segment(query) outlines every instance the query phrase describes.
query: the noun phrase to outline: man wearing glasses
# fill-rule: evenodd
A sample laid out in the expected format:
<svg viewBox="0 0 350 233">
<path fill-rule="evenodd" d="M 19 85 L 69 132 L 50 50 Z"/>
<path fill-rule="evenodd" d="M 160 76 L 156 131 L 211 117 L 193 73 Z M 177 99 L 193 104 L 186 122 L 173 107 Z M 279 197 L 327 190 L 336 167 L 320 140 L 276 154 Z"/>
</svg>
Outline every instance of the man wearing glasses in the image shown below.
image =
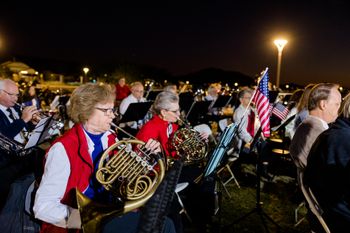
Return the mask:
<svg viewBox="0 0 350 233">
<path fill-rule="evenodd" d="M 128 108 L 131 103 L 147 102 L 145 101 L 147 100 L 143 97 L 144 91 L 144 87 L 142 83 L 140 82 L 135 82 L 131 84 L 131 94 L 122 100 L 122 101 L 119 107 L 119 111 L 121 115 L 124 115 Z M 145 123 L 143 122 L 147 120 L 146 119 L 144 120 L 139 120 L 138 122 L 134 121 L 130 122 L 126 122 L 126 127 L 123 123 L 119 126 L 121 127 L 125 127 L 127 131 L 133 135 L 135 135 L 140 127 Z"/>
<path fill-rule="evenodd" d="M 35 106 L 31 106 L 24 108 L 22 113 L 19 108 L 17 102 L 19 95 L 19 90 L 15 82 L 9 79 L 0 80 L 0 133 L 7 138 L 21 143 L 25 142 L 23 131 L 25 130 L 29 131 L 35 127 L 32 120 L 34 114 L 39 113 Z M 30 172 L 34 169 L 33 164 L 34 159 L 31 155 L 25 156 L 20 158 L 14 155 L 12 151 L 4 151 L 0 149 L 0 183 L 2 184 L 0 187 L 0 208 L 2 207 L 6 199 L 9 188 L 12 182 L 19 177 Z"/>
</svg>

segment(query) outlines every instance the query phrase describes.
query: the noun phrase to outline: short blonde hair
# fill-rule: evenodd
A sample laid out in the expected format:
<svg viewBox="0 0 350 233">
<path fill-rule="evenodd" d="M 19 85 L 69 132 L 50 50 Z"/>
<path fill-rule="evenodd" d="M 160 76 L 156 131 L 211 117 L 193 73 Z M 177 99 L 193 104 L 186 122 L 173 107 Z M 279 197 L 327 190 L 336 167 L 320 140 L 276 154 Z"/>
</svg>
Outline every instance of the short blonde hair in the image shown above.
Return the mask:
<svg viewBox="0 0 350 233">
<path fill-rule="evenodd" d="M 348 93 L 344 99 L 343 99 L 341 107 L 339 111 L 340 111 L 339 115 L 345 118 L 346 118 L 350 119 L 350 93 Z"/>
<path fill-rule="evenodd" d="M 131 91 L 137 87 L 139 86 L 144 87 L 142 83 L 142 82 L 137 81 L 132 83 L 131 82 L 130 87 Z"/>
<path fill-rule="evenodd" d="M 100 84 L 88 83 L 80 86 L 74 90 L 71 96 L 70 100 L 70 104 L 68 107 L 68 114 L 71 120 L 76 123 L 85 123 L 89 118 L 93 112 L 95 107 L 98 103 L 105 104 L 110 102 L 114 103 L 115 97 L 115 88 L 113 88 L 107 84 Z"/>
</svg>

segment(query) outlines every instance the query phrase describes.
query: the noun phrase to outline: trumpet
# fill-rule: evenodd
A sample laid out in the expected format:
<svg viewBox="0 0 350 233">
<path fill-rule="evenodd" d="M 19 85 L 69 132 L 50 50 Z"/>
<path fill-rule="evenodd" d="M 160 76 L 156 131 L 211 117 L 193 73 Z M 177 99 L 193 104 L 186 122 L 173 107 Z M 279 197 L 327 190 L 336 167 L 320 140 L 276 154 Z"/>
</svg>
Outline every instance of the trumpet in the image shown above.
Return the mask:
<svg viewBox="0 0 350 233">
<path fill-rule="evenodd" d="M 37 122 L 44 118 L 48 117 L 49 115 L 42 110 L 38 110 L 38 113 L 33 114 L 32 119 L 33 121 Z M 16 106 L 19 107 L 19 108 L 21 111 L 22 112 L 26 106 L 23 105 L 18 103 L 15 103 Z"/>
</svg>

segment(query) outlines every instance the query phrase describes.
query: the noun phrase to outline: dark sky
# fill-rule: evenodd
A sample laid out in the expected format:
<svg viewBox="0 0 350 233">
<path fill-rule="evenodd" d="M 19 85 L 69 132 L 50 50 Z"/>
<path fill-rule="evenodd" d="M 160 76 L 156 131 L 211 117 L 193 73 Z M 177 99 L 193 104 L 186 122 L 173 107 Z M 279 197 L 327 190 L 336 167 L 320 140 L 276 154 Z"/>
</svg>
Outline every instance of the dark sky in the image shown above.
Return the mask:
<svg viewBox="0 0 350 233">
<path fill-rule="evenodd" d="M 0 50 L 0 56 L 16 54 L 37 57 L 81 62 L 82 64 L 111 63 L 119 61 L 126 61 L 153 65 L 167 70 L 174 74 L 184 74 L 204 68 L 213 67 L 237 71 L 252 76 L 261 71 L 266 67 L 270 67 L 270 79 L 274 84 L 276 73 L 277 51 L 272 39 L 282 35 L 290 41 L 283 50 L 281 74 L 281 82 L 295 82 L 302 85 L 313 82 L 336 82 L 350 88 L 349 70 L 350 42 L 350 7 L 343 1 L 248 1 L 205 1 L 194 3 L 174 1 L 165 3 L 142 4 L 134 2 L 114 6 L 106 4 L 92 5 L 77 8 L 69 5 L 33 6 L 2 6 L 0 10 L 0 36 L 2 43 Z"/>
</svg>

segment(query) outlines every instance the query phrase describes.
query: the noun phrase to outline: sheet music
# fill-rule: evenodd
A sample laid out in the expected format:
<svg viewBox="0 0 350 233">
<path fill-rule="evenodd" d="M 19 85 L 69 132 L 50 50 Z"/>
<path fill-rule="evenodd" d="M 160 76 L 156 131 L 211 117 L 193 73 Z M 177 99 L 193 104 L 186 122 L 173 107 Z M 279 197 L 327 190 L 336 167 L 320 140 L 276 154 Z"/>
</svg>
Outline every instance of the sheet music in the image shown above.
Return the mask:
<svg viewBox="0 0 350 233">
<path fill-rule="evenodd" d="M 35 128 L 29 135 L 29 139 L 24 148 L 25 149 L 27 149 L 33 147 L 37 145 L 41 135 L 42 135 L 43 131 L 44 131 L 45 127 L 51 118 L 52 117 L 48 117 L 41 119 L 38 123 Z"/>
</svg>

